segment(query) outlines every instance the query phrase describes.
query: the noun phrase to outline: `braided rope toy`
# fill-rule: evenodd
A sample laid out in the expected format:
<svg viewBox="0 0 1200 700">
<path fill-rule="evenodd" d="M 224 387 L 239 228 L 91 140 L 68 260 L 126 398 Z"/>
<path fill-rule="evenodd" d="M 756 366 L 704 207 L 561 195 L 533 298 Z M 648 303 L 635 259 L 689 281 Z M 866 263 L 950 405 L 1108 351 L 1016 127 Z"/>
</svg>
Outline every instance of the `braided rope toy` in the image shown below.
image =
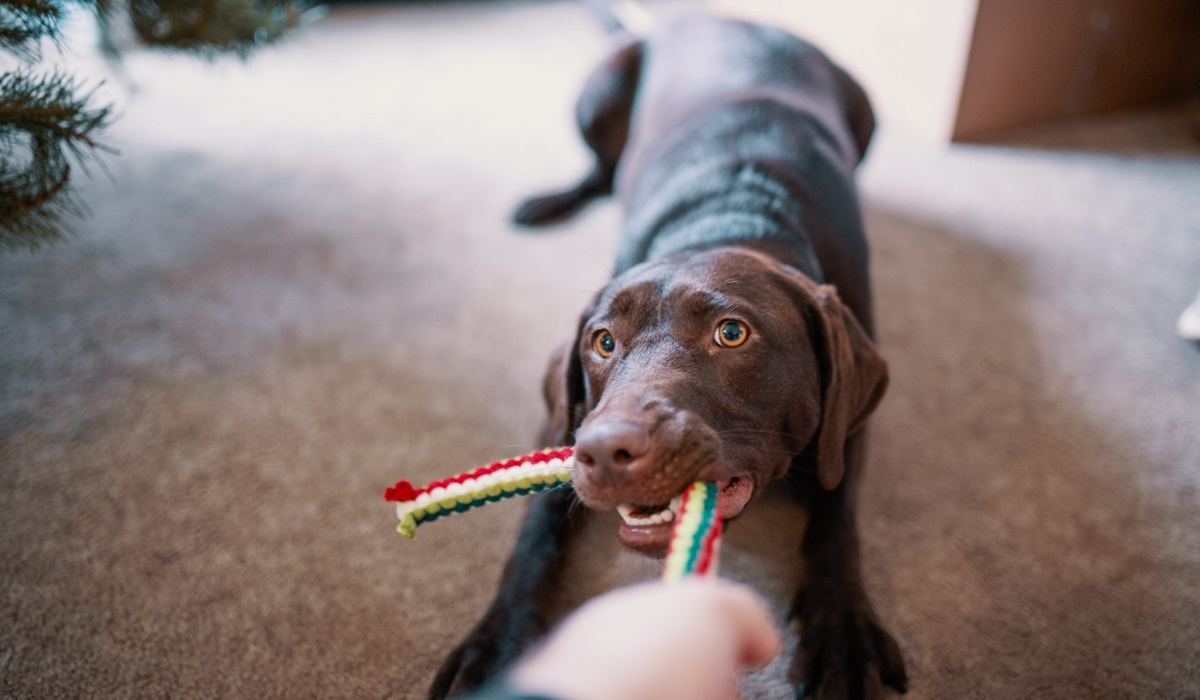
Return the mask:
<svg viewBox="0 0 1200 700">
<path fill-rule="evenodd" d="M 722 527 L 717 507 L 718 499 L 718 488 L 713 482 L 695 482 L 685 489 L 680 515 L 674 529 L 662 576 L 665 581 L 677 581 L 689 574 L 704 575 L 715 572 Z"/>
<path fill-rule="evenodd" d="M 397 503 L 398 532 L 407 539 L 414 539 L 416 528 L 419 524 L 510 497 L 539 491 L 569 483 L 574 462 L 571 447 L 554 450 L 545 450 L 483 466 L 471 471 L 433 482 L 422 488 L 415 488 L 407 481 L 400 481 L 385 491 L 384 500 Z"/>
<path fill-rule="evenodd" d="M 384 500 L 395 503 L 398 520 L 397 531 L 407 539 L 414 539 L 416 530 L 420 524 L 508 498 L 558 487 L 570 483 L 575 452 L 569 447 L 544 450 L 482 466 L 468 472 L 432 482 L 420 489 L 403 480 L 385 490 Z M 695 482 L 685 489 L 661 577 L 667 581 L 677 581 L 689 574 L 706 575 L 715 573 L 721 533 L 721 522 L 717 509 L 719 488 L 712 482 Z"/>
</svg>

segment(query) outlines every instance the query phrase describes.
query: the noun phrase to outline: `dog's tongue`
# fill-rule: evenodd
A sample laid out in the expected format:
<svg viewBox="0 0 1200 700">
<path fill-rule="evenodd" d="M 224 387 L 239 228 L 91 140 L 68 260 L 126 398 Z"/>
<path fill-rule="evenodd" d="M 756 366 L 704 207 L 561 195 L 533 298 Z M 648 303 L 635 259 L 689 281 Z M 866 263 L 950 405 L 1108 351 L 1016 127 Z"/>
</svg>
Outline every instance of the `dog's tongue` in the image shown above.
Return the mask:
<svg viewBox="0 0 1200 700">
<path fill-rule="evenodd" d="M 746 477 L 732 477 L 732 478 L 718 482 L 719 493 L 718 498 L 718 507 L 719 515 L 722 520 L 729 520 L 740 514 L 750 499 L 753 493 L 753 483 L 751 479 Z"/>
</svg>

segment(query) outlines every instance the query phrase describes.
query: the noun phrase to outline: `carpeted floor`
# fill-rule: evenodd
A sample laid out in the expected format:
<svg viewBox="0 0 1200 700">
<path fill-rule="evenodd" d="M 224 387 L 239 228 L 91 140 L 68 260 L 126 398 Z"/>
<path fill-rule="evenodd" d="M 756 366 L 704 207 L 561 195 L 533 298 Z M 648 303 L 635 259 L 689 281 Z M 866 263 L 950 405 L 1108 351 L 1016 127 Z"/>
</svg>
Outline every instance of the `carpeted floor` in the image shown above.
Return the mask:
<svg viewBox="0 0 1200 700">
<path fill-rule="evenodd" d="M 552 233 L 520 235 L 505 220 L 520 195 L 576 176 L 586 163 L 569 121 L 575 92 L 606 42 L 577 2 L 460 4 L 341 11 L 287 44 L 243 64 L 134 53 L 125 65 L 132 88 L 108 82 L 122 105 L 111 174 L 81 186 L 92 214 L 62 246 L 0 258 L 0 696 L 21 698 L 92 697 L 420 698 L 437 662 L 485 606 L 522 510 L 509 502 L 427 528 L 413 544 L 396 537 L 381 488 L 404 475 L 422 480 L 529 448 L 542 413 L 538 391 L 543 361 L 608 272 L 619 213 L 607 203 Z M 877 417 L 862 507 L 868 582 L 879 609 L 909 656 L 913 698 L 1200 698 L 1200 349 L 1173 336 L 1173 320 L 1200 286 L 1200 160 L 1173 112 L 1040 131 L 993 146 L 936 147 L 884 129 L 861 176 L 874 255 L 879 324 L 894 383 Z M 789 697 L 770 684 L 755 697 Z"/>
</svg>

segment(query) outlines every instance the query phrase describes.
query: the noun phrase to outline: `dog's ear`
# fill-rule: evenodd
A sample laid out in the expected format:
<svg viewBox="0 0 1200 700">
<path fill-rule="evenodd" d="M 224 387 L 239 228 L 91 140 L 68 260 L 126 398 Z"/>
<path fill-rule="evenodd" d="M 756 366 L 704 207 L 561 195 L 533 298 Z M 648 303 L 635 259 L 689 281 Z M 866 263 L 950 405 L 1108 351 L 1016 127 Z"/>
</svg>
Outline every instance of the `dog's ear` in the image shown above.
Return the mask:
<svg viewBox="0 0 1200 700">
<path fill-rule="evenodd" d="M 833 285 L 820 285 L 814 290 L 809 323 L 822 374 L 822 418 L 817 432 L 818 472 L 819 481 L 825 489 L 832 490 L 839 485 L 845 473 L 845 446 L 847 438 L 861 429 L 866 419 L 882 398 L 888 383 L 887 364 L 877 351 L 871 339 L 852 313 L 840 300 Z"/>
<path fill-rule="evenodd" d="M 860 162 L 865 156 L 876 127 L 876 119 L 868 97 L 863 89 L 856 80 L 842 69 L 835 65 L 834 71 L 842 90 L 842 94 L 846 117 L 857 148 L 857 154 L 856 163 Z"/>
<path fill-rule="evenodd" d="M 583 320 L 574 340 L 562 344 L 551 354 L 543 379 L 543 395 L 547 410 L 547 420 L 541 435 L 541 446 L 554 447 L 573 445 L 575 431 L 581 422 L 585 390 L 581 363 L 578 354 L 580 341 L 579 334 L 582 330 Z"/>
</svg>

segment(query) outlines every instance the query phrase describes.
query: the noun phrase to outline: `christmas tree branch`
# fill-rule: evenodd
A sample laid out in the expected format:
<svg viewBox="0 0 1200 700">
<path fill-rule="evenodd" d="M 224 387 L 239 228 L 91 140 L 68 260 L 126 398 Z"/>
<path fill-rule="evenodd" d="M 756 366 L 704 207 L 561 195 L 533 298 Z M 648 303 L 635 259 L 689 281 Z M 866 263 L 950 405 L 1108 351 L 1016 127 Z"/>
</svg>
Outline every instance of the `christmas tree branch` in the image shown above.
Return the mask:
<svg viewBox="0 0 1200 700">
<path fill-rule="evenodd" d="M 0 74 L 0 251 L 33 248 L 60 237 L 63 215 L 84 213 L 69 184 L 73 166 L 86 167 L 99 151 L 109 150 L 96 142 L 95 136 L 110 120 L 111 107 L 90 108 L 92 93 L 81 94 L 74 79 L 57 72 L 41 75 L 24 70 Z M 209 56 L 227 53 L 245 56 L 254 49 L 275 40 L 287 30 L 320 15 L 306 10 L 307 0 L 0 0 L 0 49 L 31 65 L 40 58 L 43 39 L 58 43 L 66 4 L 90 6 L 100 20 L 102 48 L 109 57 L 119 51 L 109 30 L 128 22 L 145 45 Z"/>
<path fill-rule="evenodd" d="M 141 40 L 147 45 L 208 55 L 231 52 L 244 57 L 256 47 L 274 41 L 288 29 L 298 24 L 305 5 L 301 0 L 130 0 L 129 7 L 132 23 Z"/>
<path fill-rule="evenodd" d="M 111 108 L 90 109 L 91 92 L 80 95 L 73 78 L 57 73 L 39 76 L 20 71 L 0 75 L 0 249 L 37 248 L 40 244 L 59 237 L 63 214 L 80 212 L 81 208 L 68 187 L 73 162 L 82 165 L 95 156 L 96 149 L 110 150 L 96 144 L 95 134 L 108 123 Z"/>
<path fill-rule="evenodd" d="M 63 12 L 62 3 L 55 0 L 7 0 L 0 4 L 0 48 L 8 51 L 24 61 L 34 61 L 40 57 L 40 39 L 47 38 L 57 42 L 59 35 L 58 28 Z"/>
</svg>

